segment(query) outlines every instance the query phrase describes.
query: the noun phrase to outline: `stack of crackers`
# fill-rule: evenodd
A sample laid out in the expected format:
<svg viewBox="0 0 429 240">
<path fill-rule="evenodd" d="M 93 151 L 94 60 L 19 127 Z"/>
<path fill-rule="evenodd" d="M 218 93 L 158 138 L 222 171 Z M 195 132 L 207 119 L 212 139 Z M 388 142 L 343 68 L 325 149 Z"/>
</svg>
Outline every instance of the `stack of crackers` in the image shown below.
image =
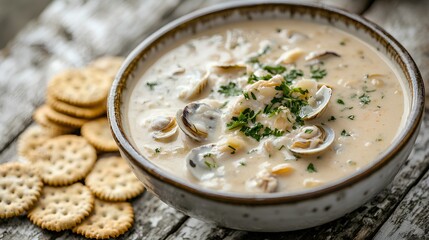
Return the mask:
<svg viewBox="0 0 429 240">
<path fill-rule="evenodd" d="M 27 162 L 11 162 L 0 165 L 0 218 L 7 218 L 17 216 L 26 212 L 30 221 L 42 228 L 55 231 L 71 230 L 86 237 L 100 239 L 116 237 L 126 232 L 133 225 L 134 215 L 132 206 L 128 201 L 145 191 L 142 183 L 137 179 L 124 159 L 117 154 L 118 148 L 111 134 L 106 115 L 106 99 L 114 77 L 122 62 L 122 58 L 112 57 L 104 57 L 93 62 L 85 68 L 67 70 L 53 77 L 48 85 L 46 103 L 35 111 L 33 117 L 37 124 L 28 128 L 20 137 L 18 144 L 18 154 Z"/>
</svg>

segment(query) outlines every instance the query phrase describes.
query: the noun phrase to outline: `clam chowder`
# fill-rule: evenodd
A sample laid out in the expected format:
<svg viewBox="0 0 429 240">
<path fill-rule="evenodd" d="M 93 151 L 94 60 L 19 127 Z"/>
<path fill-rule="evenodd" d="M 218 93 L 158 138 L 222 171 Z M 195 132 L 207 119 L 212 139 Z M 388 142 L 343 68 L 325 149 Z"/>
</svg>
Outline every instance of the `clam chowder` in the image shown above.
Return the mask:
<svg viewBox="0 0 429 240">
<path fill-rule="evenodd" d="M 175 43 L 150 62 L 133 90 L 126 106 L 126 120 L 134 145 L 145 157 L 170 174 L 207 188 L 233 192 L 254 193 L 289 192 L 319 186 L 351 174 L 375 160 L 391 143 L 403 124 L 409 106 L 395 71 L 387 61 L 376 49 L 347 33 L 329 26 L 293 20 L 261 20 L 251 22 L 235 23 L 201 32 L 185 41 Z"/>
</svg>

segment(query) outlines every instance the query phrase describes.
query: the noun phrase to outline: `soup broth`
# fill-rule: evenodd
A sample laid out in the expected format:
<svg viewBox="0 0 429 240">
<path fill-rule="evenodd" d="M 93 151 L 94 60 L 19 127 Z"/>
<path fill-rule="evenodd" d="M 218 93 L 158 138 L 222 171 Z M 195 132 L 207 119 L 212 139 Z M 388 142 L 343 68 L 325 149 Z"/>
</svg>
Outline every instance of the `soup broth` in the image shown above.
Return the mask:
<svg viewBox="0 0 429 240">
<path fill-rule="evenodd" d="M 401 127 L 408 111 L 403 89 L 395 71 L 384 57 L 377 50 L 350 34 L 329 26 L 294 20 L 260 20 L 251 22 L 234 23 L 208 30 L 176 43 L 163 52 L 147 67 L 133 90 L 127 105 L 127 122 L 134 145 L 145 157 L 170 174 L 211 189 L 247 193 L 290 192 L 323 185 L 351 174 L 375 160 L 391 143 Z"/>
</svg>

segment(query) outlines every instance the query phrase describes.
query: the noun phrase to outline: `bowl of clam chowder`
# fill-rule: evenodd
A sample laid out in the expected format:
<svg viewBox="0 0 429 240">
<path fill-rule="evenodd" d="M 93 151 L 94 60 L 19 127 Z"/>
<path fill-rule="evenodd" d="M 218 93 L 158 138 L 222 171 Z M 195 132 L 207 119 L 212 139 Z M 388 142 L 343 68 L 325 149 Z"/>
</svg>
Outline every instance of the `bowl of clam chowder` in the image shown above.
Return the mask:
<svg viewBox="0 0 429 240">
<path fill-rule="evenodd" d="M 416 138 L 424 109 L 423 85 L 421 77 L 412 59 L 402 46 L 381 28 L 357 15 L 324 6 L 299 4 L 281 1 L 251 1 L 239 3 L 226 3 L 194 12 L 168 24 L 147 38 L 129 55 L 114 82 L 108 102 L 109 118 L 114 135 L 123 155 L 129 162 L 137 176 L 152 193 L 171 206 L 191 216 L 229 228 L 253 231 L 284 231 L 301 229 L 319 225 L 338 218 L 362 205 L 380 191 L 390 182 L 410 153 Z"/>
</svg>

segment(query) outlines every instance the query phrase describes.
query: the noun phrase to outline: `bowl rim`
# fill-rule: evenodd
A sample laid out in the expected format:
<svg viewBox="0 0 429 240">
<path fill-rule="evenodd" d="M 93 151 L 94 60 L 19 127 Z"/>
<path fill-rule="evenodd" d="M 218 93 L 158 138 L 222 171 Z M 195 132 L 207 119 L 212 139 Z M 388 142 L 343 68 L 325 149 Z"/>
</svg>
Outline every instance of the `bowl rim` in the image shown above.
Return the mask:
<svg viewBox="0 0 429 240">
<path fill-rule="evenodd" d="M 288 1 L 270 0 L 266 1 L 260 0 L 253 0 L 244 2 L 228 2 L 218 4 L 194 11 L 171 22 L 156 31 L 144 40 L 128 55 L 117 74 L 108 97 L 108 117 L 113 136 L 123 154 L 150 175 L 163 183 L 168 184 L 194 195 L 215 201 L 232 204 L 249 205 L 271 205 L 297 202 L 317 198 L 350 187 L 371 175 L 392 161 L 397 153 L 402 151 L 413 138 L 414 133 L 418 131 L 424 110 L 424 90 L 422 77 L 415 63 L 405 48 L 387 32 L 377 25 L 361 16 L 340 9 L 319 4 L 300 3 Z M 329 14 L 337 14 L 361 25 L 387 43 L 400 58 L 399 59 L 405 66 L 405 70 L 401 69 L 410 84 L 410 102 L 411 106 L 407 121 L 401 132 L 397 135 L 389 148 L 375 160 L 352 174 L 318 187 L 299 191 L 264 194 L 256 194 L 229 192 L 205 189 L 201 186 L 169 174 L 141 155 L 130 143 L 121 125 L 122 121 L 117 121 L 122 117 L 120 112 L 121 90 L 126 85 L 120 82 L 124 73 L 129 70 L 129 66 L 133 63 L 142 51 L 169 32 L 174 30 L 182 25 L 210 14 L 242 8 L 269 5 L 277 6 L 282 5 L 287 5 L 294 7 L 312 8 L 318 11 L 322 10 Z"/>
</svg>

